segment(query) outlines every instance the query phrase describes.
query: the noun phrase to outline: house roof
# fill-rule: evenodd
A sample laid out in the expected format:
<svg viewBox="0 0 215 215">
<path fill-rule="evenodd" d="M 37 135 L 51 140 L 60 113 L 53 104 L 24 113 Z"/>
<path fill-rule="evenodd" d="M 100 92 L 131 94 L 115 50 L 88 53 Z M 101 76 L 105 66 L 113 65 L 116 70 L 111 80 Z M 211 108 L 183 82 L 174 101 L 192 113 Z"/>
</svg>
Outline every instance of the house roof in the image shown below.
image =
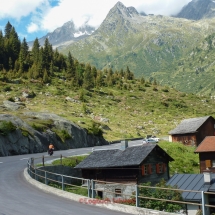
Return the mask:
<svg viewBox="0 0 215 215">
<path fill-rule="evenodd" d="M 182 120 L 181 122 L 177 127 L 169 132 L 169 134 L 183 134 L 192 133 L 196 133 L 199 128 L 204 124 L 206 120 L 210 118 L 212 116 L 206 116 L 204 117 L 193 118 Z"/>
<path fill-rule="evenodd" d="M 140 165 L 143 161 L 153 150 L 158 150 L 159 154 L 163 154 L 169 161 L 173 161 L 173 159 L 161 148 L 158 145 L 154 144 L 144 144 L 140 146 L 129 147 L 124 150 L 117 149 L 111 150 L 107 150 L 95 151 L 92 153 L 85 159 L 74 168 L 93 168 L 116 167 L 129 166 L 133 166 Z"/>
<path fill-rule="evenodd" d="M 186 201 L 192 201 L 196 202 L 201 201 L 201 192 L 188 192 L 192 190 L 195 191 L 205 191 L 214 192 L 215 190 L 215 174 L 212 174 L 212 178 L 211 184 L 205 184 L 204 181 L 204 174 L 175 174 L 167 183 L 167 185 L 175 186 L 179 189 L 186 190 L 190 190 L 186 192 L 182 192 L 182 198 Z"/>
<path fill-rule="evenodd" d="M 207 136 L 207 138 L 206 136 L 200 144 L 195 151 L 196 153 L 205 152 L 215 152 L 215 136 Z"/>
</svg>

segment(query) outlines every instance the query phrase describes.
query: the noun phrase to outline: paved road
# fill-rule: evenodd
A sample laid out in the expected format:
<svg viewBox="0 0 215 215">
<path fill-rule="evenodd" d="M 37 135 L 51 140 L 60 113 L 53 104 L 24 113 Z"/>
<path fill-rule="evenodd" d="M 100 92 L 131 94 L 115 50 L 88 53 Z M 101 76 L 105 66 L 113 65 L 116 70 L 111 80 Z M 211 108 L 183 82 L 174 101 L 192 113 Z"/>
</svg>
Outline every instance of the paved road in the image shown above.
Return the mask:
<svg viewBox="0 0 215 215">
<path fill-rule="evenodd" d="M 81 204 L 77 202 L 73 201 L 48 193 L 44 192 L 29 184 L 25 179 L 23 175 L 23 171 L 26 166 L 27 168 L 27 159 L 31 157 L 40 157 L 43 155 L 47 156 L 47 153 L 40 153 L 40 154 L 12 156 L 4 157 L 0 157 L 0 215 L 55 215 L 121 215 L 126 214 L 119 212 L 101 208 L 94 206 Z M 73 149 L 62 151 L 55 151 L 54 154 L 59 155 L 67 156 L 83 154 L 92 151 L 92 148 L 84 148 L 80 149 Z M 99 147 L 95 147 L 94 149 L 114 148 L 118 148 L 120 144 L 112 144 L 114 145 Z M 128 144 L 129 146 L 139 144 L 141 144 L 141 141 L 136 141 Z"/>
</svg>

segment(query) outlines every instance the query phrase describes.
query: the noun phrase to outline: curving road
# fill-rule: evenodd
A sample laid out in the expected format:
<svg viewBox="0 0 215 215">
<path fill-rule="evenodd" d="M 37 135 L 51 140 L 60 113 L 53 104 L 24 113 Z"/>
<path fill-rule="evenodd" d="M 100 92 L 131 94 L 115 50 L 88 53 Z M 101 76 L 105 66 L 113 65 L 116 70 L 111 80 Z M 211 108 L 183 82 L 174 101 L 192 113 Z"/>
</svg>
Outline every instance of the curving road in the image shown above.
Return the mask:
<svg viewBox="0 0 215 215">
<path fill-rule="evenodd" d="M 28 183 L 24 177 L 23 172 L 27 165 L 27 159 L 31 157 L 40 157 L 43 155 L 47 156 L 47 153 L 39 153 L 41 154 L 22 155 L 16 156 L 0 157 L 0 215 L 56 215 L 113 215 L 125 215 L 125 213 L 110 210 L 94 206 L 81 204 L 77 202 L 66 199 L 40 190 L 33 186 Z M 92 151 L 92 148 L 83 148 L 79 149 L 74 149 L 62 151 L 55 151 L 55 155 L 59 155 L 68 156 L 82 154 Z M 94 149 L 114 148 L 118 148 L 120 144 L 115 144 L 107 146 L 97 147 Z M 129 142 L 129 146 L 137 144 L 141 144 L 141 140 L 133 142 Z"/>
</svg>

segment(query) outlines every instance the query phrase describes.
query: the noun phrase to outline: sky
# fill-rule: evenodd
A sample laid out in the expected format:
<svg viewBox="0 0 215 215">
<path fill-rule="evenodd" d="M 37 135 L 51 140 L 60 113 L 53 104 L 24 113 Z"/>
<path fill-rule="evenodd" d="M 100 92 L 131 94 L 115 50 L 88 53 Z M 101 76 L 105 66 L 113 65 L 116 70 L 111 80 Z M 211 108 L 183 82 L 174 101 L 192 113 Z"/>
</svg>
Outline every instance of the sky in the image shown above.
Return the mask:
<svg viewBox="0 0 215 215">
<path fill-rule="evenodd" d="M 28 41 L 33 41 L 36 37 L 40 38 L 60 27 L 65 23 L 72 20 L 78 28 L 86 22 L 94 27 L 98 28 L 99 26 L 105 18 L 109 11 L 119 0 L 0 0 L 0 29 L 3 33 L 8 20 L 14 27 L 21 41 L 24 37 Z M 192 0 L 120 0 L 127 7 L 134 6 L 138 12 L 144 12 L 147 14 L 164 15 L 166 16 L 173 15 L 179 12 L 184 5 L 188 4 Z"/>
</svg>

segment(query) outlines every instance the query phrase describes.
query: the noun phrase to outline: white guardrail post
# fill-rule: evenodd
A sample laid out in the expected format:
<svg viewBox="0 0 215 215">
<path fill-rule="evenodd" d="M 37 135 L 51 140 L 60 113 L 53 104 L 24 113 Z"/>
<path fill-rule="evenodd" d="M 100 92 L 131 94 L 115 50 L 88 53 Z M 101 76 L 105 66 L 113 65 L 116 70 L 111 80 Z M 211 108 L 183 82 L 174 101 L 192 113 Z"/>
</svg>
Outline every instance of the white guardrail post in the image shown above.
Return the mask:
<svg viewBox="0 0 215 215">
<path fill-rule="evenodd" d="M 139 196 L 138 198 L 139 194 L 139 189 L 138 185 L 135 185 L 136 191 L 136 207 L 139 207 Z"/>
<path fill-rule="evenodd" d="M 65 190 L 64 180 L 64 176 L 62 175 L 61 174 L 62 180 L 62 190 Z"/>
<path fill-rule="evenodd" d="M 37 173 L 37 169 L 35 167 L 35 180 L 38 180 Z"/>
<path fill-rule="evenodd" d="M 88 178 L 87 182 L 88 196 L 89 199 L 91 195 L 91 184 L 89 179 Z"/>
<path fill-rule="evenodd" d="M 45 184 L 48 185 L 47 175 L 47 171 L 45 171 Z"/>
<path fill-rule="evenodd" d="M 92 194 L 91 198 L 95 198 L 95 183 L 93 179 L 92 178 L 91 183 Z"/>
<path fill-rule="evenodd" d="M 202 200 L 202 214 L 205 215 L 206 214 L 205 211 L 205 200 L 204 191 L 201 192 Z"/>
</svg>

